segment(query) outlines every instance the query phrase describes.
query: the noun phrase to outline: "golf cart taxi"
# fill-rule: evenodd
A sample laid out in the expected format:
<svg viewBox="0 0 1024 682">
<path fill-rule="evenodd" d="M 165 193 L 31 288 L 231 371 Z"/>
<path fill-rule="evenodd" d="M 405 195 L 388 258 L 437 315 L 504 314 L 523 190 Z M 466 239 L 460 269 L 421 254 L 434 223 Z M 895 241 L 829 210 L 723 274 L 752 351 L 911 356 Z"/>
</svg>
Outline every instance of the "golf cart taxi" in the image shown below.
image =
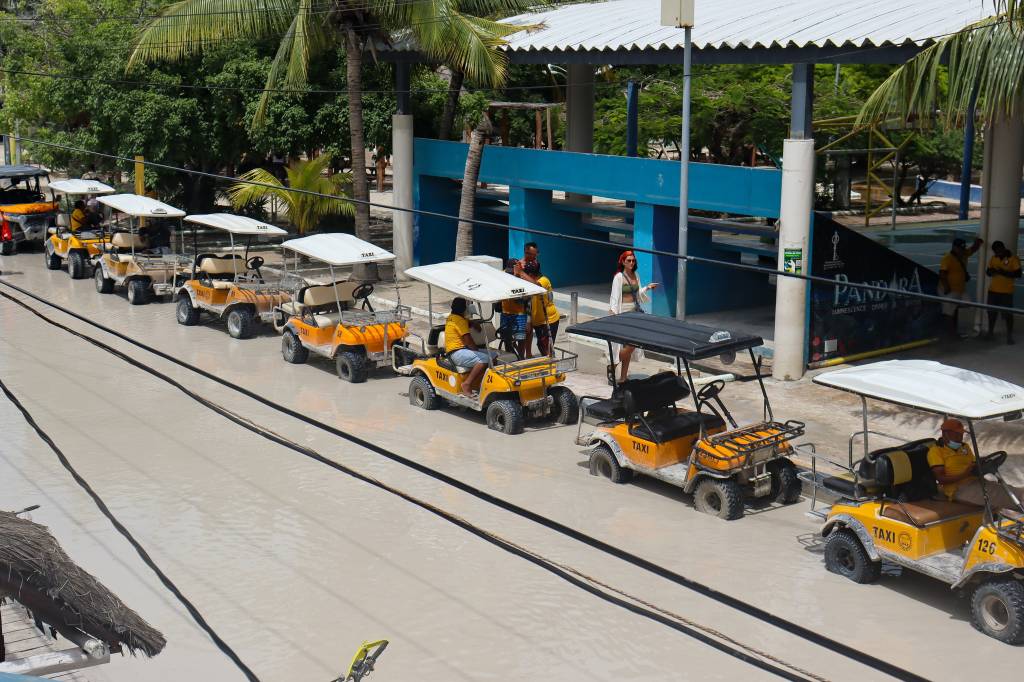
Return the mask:
<svg viewBox="0 0 1024 682">
<path fill-rule="evenodd" d="M 693 494 L 696 509 L 726 520 L 737 519 L 744 514 L 744 493 L 789 504 L 799 500 L 801 488 L 795 467 L 788 458 L 792 451 L 790 441 L 804 434 L 804 424 L 796 421 L 776 422 L 752 348 L 762 345 L 762 338 L 637 312 L 629 312 L 588 321 L 568 328 L 568 333 L 604 340 L 609 346 L 608 378 L 614 389 L 612 398 L 582 397 L 577 444 L 590 448 L 590 472 L 622 484 L 638 473 L 663 480 Z M 763 397 L 763 420 L 740 427 L 720 397 L 726 383 L 719 378 L 698 388 L 692 376 L 691 363 L 720 355 L 728 363 L 741 351 L 748 350 Z M 663 372 L 644 379 L 631 379 L 616 386 L 615 354 L 611 344 L 627 345 L 676 358 L 676 372 Z M 676 404 L 692 396 L 694 410 Z M 585 434 L 584 423 L 594 427 Z"/>
<path fill-rule="evenodd" d="M 55 202 L 46 201 L 40 186 L 40 179 L 49 180 L 49 171 L 45 168 L 22 164 L 0 167 L 0 255 L 13 255 L 21 242 L 36 240 L 42 242 L 46 239 L 47 229 L 55 224 L 58 207 Z"/>
<path fill-rule="evenodd" d="M 189 215 L 184 220 L 192 229 L 193 258 L 188 278 L 177 287 L 174 293 L 176 304 L 176 318 L 179 324 L 190 326 L 197 324 L 203 311 L 217 318 L 226 318 L 228 332 L 233 338 L 242 339 L 252 336 L 257 322 L 272 322 L 274 308 L 291 299 L 279 281 L 266 281 L 261 270 L 265 260 L 260 256 L 248 257 L 253 237 L 270 238 L 288 234 L 285 230 L 244 216 L 222 213 Z M 197 245 L 197 229 L 200 225 L 227 234 L 230 248 L 226 253 L 201 252 Z M 235 254 L 235 237 L 245 237 L 244 255 Z"/>
<path fill-rule="evenodd" d="M 860 396 L 863 428 L 850 436 L 847 462 L 814 455 L 811 471 L 800 475 L 814 486 L 810 515 L 824 520 L 825 567 L 860 584 L 878 580 L 883 559 L 942 581 L 970 597 L 973 626 L 985 634 L 1011 644 L 1024 644 L 1024 510 L 998 470 L 1007 457 L 1005 450 L 981 457 L 974 425 L 981 421 L 1007 421 L 1021 418 L 1024 407 L 1024 388 L 993 377 L 931 361 L 896 359 L 819 374 L 813 382 Z M 869 429 L 867 399 L 964 422 L 972 446 L 985 495 L 984 506 L 949 501 L 939 493 L 926 456 L 935 439 L 911 440 Z M 1014 501 L 1013 509 L 994 509 L 988 502 L 992 490 L 1002 487 Z M 836 500 L 831 506 L 816 507 L 820 492 Z"/>
<path fill-rule="evenodd" d="M 354 383 L 365 382 L 371 367 L 394 366 L 393 354 L 403 351 L 411 309 L 398 303 L 393 309 L 375 310 L 369 299 L 374 290 L 374 283 L 355 280 L 338 280 L 334 268 L 394 261 L 394 254 L 347 233 L 325 233 L 286 241 L 282 244 L 286 276 L 301 283 L 291 300 L 275 308 L 274 325 L 282 334 L 282 355 L 287 362 L 298 364 L 305 362 L 310 352 L 334 360 L 339 378 Z M 312 283 L 299 269 L 299 256 L 305 257 L 322 272 L 325 264 L 329 278 L 326 284 Z M 288 269 L 289 253 L 292 258 L 292 270 Z"/>
<path fill-rule="evenodd" d="M 81 229 L 76 232 L 71 232 L 71 218 L 75 197 L 90 197 L 116 193 L 116 189 L 95 180 L 75 179 L 53 181 L 48 186 L 56 203 L 61 204 L 59 197 L 63 197 L 63 209 L 68 224 L 48 228 L 49 237 L 44 244 L 44 256 L 47 269 L 56 270 L 67 260 L 68 275 L 73 279 L 81 279 L 89 276 L 92 260 L 101 254 L 105 243 L 103 231 Z"/>
<path fill-rule="evenodd" d="M 128 302 L 134 305 L 145 304 L 152 297 L 173 293 L 175 275 L 188 264 L 180 256 L 169 253 L 170 247 L 161 248 L 152 243 L 147 234 L 155 234 L 159 230 L 167 230 L 173 233 L 172 225 L 165 224 L 172 220 L 180 235 L 180 219 L 185 215 L 184 211 L 148 197 L 134 194 L 118 194 L 98 197 L 98 201 L 117 212 L 111 222 L 111 236 L 102 253 L 93 258 L 94 278 L 97 292 L 104 294 L 112 293 L 115 286 L 126 286 Z M 123 222 L 116 221 L 116 214 L 123 214 L 128 219 Z"/>
<path fill-rule="evenodd" d="M 444 324 L 431 328 L 421 353 L 407 365 L 396 368 L 398 372 L 412 377 L 409 392 L 410 403 L 427 410 L 437 409 L 444 402 L 485 413 L 488 427 L 508 435 L 523 432 L 526 417 L 549 417 L 559 424 L 573 423 L 577 419 L 578 405 L 575 395 L 563 385 L 566 373 L 576 370 L 577 355 L 553 347 L 554 356 L 519 360 L 515 354 L 504 353 L 489 361 L 478 395 L 470 398 L 461 392 L 462 382 L 472 367 L 455 366 L 445 351 Z M 479 262 L 464 260 L 413 267 L 405 271 L 407 276 L 428 284 L 428 307 L 433 321 L 433 286 L 468 301 L 467 319 L 477 323 L 470 333 L 479 348 L 496 348 L 497 338 L 492 320 L 494 304 L 504 300 L 546 294 L 546 289 Z M 483 309 L 489 311 L 487 318 L 480 314 Z"/>
</svg>

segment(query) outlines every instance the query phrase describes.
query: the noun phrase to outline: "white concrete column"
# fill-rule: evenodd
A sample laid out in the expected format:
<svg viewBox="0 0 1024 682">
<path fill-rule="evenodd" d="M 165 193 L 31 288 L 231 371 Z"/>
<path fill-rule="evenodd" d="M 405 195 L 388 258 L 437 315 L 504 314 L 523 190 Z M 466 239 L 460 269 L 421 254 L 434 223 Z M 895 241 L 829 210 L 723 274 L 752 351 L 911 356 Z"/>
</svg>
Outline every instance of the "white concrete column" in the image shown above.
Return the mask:
<svg viewBox="0 0 1024 682">
<path fill-rule="evenodd" d="M 986 189 L 987 236 L 982 259 L 986 264 L 991 255 L 991 243 L 1001 241 L 1012 251 L 1016 253 L 1019 236 L 1020 206 L 1020 187 L 1024 165 L 1024 118 L 1018 116 L 1013 119 L 1001 117 L 989 123 L 986 133 L 986 158 L 990 163 L 991 168 L 987 175 L 989 185 Z"/>
<path fill-rule="evenodd" d="M 784 141 L 779 234 L 778 270 L 807 274 L 809 242 L 813 203 L 815 154 L 813 139 L 788 139 Z M 783 380 L 797 380 L 803 376 L 805 369 L 806 309 L 808 282 L 779 275 L 777 279 L 774 344 L 773 377 Z"/>
<path fill-rule="evenodd" d="M 393 116 L 393 152 L 392 156 L 393 188 L 393 206 L 400 208 L 413 209 L 413 115 L 397 114 Z M 407 211 L 393 210 L 393 247 L 396 258 L 395 267 L 397 276 L 402 279 L 404 270 L 414 265 L 413 214 Z"/>
<path fill-rule="evenodd" d="M 593 149 L 594 123 L 594 66 L 589 64 L 569 64 L 567 72 L 567 92 L 566 97 L 567 111 L 566 151 L 591 153 Z"/>
</svg>

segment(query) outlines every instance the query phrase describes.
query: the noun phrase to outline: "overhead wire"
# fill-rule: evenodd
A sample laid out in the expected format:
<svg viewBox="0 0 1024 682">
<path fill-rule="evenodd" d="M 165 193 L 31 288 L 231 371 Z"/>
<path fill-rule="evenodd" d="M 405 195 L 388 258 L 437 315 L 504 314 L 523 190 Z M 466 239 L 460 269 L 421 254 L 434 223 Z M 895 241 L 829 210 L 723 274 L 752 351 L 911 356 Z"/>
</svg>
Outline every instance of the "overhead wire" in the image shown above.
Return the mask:
<svg viewBox="0 0 1024 682">
<path fill-rule="evenodd" d="M 537 524 L 740 612 L 874 669 L 902 680 L 920 681 L 925 679 L 900 667 L 781 617 L 776 614 L 706 585 L 630 552 L 507 500 L 349 432 L 330 425 L 301 412 L 291 409 L 260 394 L 187 362 L 40 296 L 0 277 L 0 285 L 5 286 L 158 357 L 232 390 L 278 412 L 364 448 L 380 456 L 434 479 L 484 502 Z M 82 333 L 70 330 L 75 336 Z M 0 291 L 0 296 L 11 297 Z M 149 371 L 144 364 L 141 369 Z"/>
<path fill-rule="evenodd" d="M 101 513 L 106 517 L 118 532 L 132 547 L 143 562 L 157 577 L 164 586 L 181 604 L 200 628 L 208 635 L 215 645 L 239 670 L 249 680 L 257 682 L 259 679 L 251 669 L 213 628 L 197 608 L 158 565 L 142 545 L 113 513 L 104 501 L 72 464 L 66 455 L 47 432 L 38 424 L 30 412 L 0 378 L 0 390 L 21 414 L 26 422 L 56 456 L 62 466 L 71 476 L 75 482 L 92 500 Z M 0 295 L 10 298 L 7 294 L 0 293 Z"/>
<path fill-rule="evenodd" d="M 718 260 L 711 258 L 642 247 L 630 246 L 631 250 L 635 252 L 700 264 L 755 273 L 767 276 L 786 277 L 819 284 L 899 297 L 910 298 L 936 303 L 954 303 L 961 307 L 1024 315 L 1024 309 L 958 299 L 859 282 L 839 281 L 820 276 L 774 269 L 756 265 Z M 83 153 L 133 164 L 140 163 L 156 168 L 208 178 L 223 182 L 246 184 L 299 194 L 329 199 L 436 218 L 457 222 L 462 220 L 459 216 L 412 207 L 402 207 L 349 197 L 341 197 L 303 189 L 284 187 L 247 179 L 185 168 L 148 160 L 138 161 L 133 158 L 15 135 L 10 135 L 15 140 Z M 583 236 L 517 226 L 476 218 L 467 220 L 473 224 L 509 232 L 517 232 L 622 250 L 621 244 Z"/>
</svg>

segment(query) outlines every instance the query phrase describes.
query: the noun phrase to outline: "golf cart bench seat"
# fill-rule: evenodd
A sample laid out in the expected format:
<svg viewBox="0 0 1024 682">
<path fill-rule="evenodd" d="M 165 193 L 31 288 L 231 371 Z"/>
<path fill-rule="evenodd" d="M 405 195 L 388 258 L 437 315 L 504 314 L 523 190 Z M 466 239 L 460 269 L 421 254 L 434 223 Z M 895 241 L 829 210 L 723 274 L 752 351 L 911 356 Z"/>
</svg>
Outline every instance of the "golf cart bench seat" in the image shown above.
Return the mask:
<svg viewBox="0 0 1024 682">
<path fill-rule="evenodd" d="M 326 285 L 312 285 L 301 288 L 297 293 L 295 300 L 286 302 L 280 305 L 280 309 L 289 315 L 300 317 L 307 311 L 313 314 L 319 326 L 337 325 L 340 321 L 341 315 L 336 306 L 339 301 L 344 309 L 355 302 L 352 296 L 353 292 L 360 286 L 361 282 L 340 281 Z"/>
<path fill-rule="evenodd" d="M 496 337 L 496 333 L 493 324 L 489 321 L 479 321 L 480 325 L 479 329 L 471 326 L 470 331 L 471 337 L 479 348 L 484 348 L 488 341 L 493 341 Z M 444 326 L 435 326 L 429 331 L 426 347 L 428 354 L 436 354 L 444 352 L 445 344 L 445 339 Z"/>
<path fill-rule="evenodd" d="M 938 496 L 937 484 L 927 460 L 928 450 L 937 443 L 934 439 L 928 438 L 907 443 L 900 446 L 877 450 L 872 452 L 857 464 L 858 476 L 867 493 L 880 495 L 905 502 L 913 502 L 932 499 Z"/>
<path fill-rule="evenodd" d="M 585 404 L 585 412 L 587 416 L 602 421 L 614 421 L 624 419 L 627 413 L 627 405 L 626 396 L 628 392 L 631 397 L 632 415 L 637 413 L 637 396 L 651 396 L 651 400 L 641 398 L 645 405 L 649 402 L 657 403 L 658 407 L 673 404 L 677 396 L 685 397 L 690 392 L 683 381 L 670 372 L 662 372 L 642 379 L 632 379 L 619 384 L 612 397 Z M 641 412 L 652 408 L 643 408 Z"/>
<path fill-rule="evenodd" d="M 144 249 L 148 246 L 146 240 L 139 235 L 126 232 L 118 232 L 112 235 L 110 243 L 113 248 L 119 250 Z"/>
<path fill-rule="evenodd" d="M 244 273 L 246 269 L 243 259 L 239 256 L 235 255 L 227 255 L 219 256 L 211 254 L 203 254 L 197 257 L 198 263 L 198 270 L 212 277 L 233 277 L 237 268 L 239 272 Z"/>
<path fill-rule="evenodd" d="M 914 502 L 888 503 L 880 514 L 884 517 L 917 526 L 922 526 L 963 516 L 981 513 L 983 508 L 977 505 L 943 500 L 921 500 Z"/>
<path fill-rule="evenodd" d="M 642 422 L 634 424 L 630 431 L 636 437 L 656 442 L 665 442 L 684 437 L 695 435 L 700 433 L 702 422 L 706 432 L 724 428 L 726 423 L 719 415 L 691 412 L 680 412 L 663 416 L 649 417 L 644 420 L 646 424 Z"/>
</svg>

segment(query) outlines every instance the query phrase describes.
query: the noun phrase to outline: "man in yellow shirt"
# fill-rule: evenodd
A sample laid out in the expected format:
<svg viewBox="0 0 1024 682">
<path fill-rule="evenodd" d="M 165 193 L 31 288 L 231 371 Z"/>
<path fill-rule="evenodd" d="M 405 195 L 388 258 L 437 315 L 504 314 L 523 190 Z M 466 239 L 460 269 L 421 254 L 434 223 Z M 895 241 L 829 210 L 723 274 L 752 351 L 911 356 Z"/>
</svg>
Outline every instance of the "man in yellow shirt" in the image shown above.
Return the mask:
<svg viewBox="0 0 1024 682">
<path fill-rule="evenodd" d="M 550 280 L 542 274 L 538 273 L 537 284 L 545 288 L 547 293 L 543 295 L 537 295 L 532 298 L 531 323 L 536 335 L 538 348 L 542 355 L 548 356 L 552 354 L 554 340 L 556 339 L 560 318 L 560 314 L 553 301 L 552 288 Z"/>
<path fill-rule="evenodd" d="M 85 227 L 87 218 L 85 210 L 85 202 L 82 200 L 76 200 L 73 206 L 73 210 L 70 217 L 70 229 L 72 233 L 77 233 Z"/>
<path fill-rule="evenodd" d="M 453 363 L 461 367 L 468 366 L 472 368 L 462 383 L 461 392 L 468 397 L 474 397 L 474 392 L 478 390 L 489 361 L 493 358 L 492 351 L 478 349 L 470 330 L 478 324 L 474 321 L 470 321 L 466 316 L 467 302 L 464 298 L 456 297 L 451 304 L 451 312 L 446 321 L 445 328 L 445 351 Z"/>
<path fill-rule="evenodd" d="M 1021 261 L 1000 240 L 992 243 L 993 255 L 988 264 L 987 273 L 991 277 L 988 293 L 987 304 L 1013 308 L 1016 281 L 1022 277 Z M 1013 336 L 1014 319 L 1012 313 L 1004 312 L 1002 315 L 1006 325 L 1007 333 L 1007 343 L 1011 345 L 1015 343 Z M 986 338 L 990 340 L 994 338 L 994 329 L 999 312 L 989 310 L 988 315 L 988 332 Z"/>
<path fill-rule="evenodd" d="M 936 445 L 929 449 L 927 459 L 938 484 L 940 491 L 948 500 L 980 505 L 984 504 L 986 491 L 992 509 L 996 510 L 1004 508 L 1017 509 L 1012 499 L 1003 487 L 997 483 L 989 483 L 984 490 L 976 472 L 975 456 L 969 444 L 965 443 L 965 429 L 963 423 L 953 418 L 944 420 L 941 426 L 941 437 Z M 1024 500 L 1024 488 L 1013 488 L 1013 492 L 1019 500 Z"/>
<path fill-rule="evenodd" d="M 968 269 L 968 258 L 978 251 L 983 242 L 980 238 L 976 238 L 972 246 L 968 248 L 964 239 L 958 238 L 953 240 L 951 249 L 942 259 L 939 269 L 939 295 L 959 301 L 968 301 L 972 299 L 966 289 L 970 276 Z M 959 335 L 958 320 L 959 305 L 955 302 L 951 301 L 942 303 L 942 314 L 950 318 L 953 335 Z"/>
</svg>

